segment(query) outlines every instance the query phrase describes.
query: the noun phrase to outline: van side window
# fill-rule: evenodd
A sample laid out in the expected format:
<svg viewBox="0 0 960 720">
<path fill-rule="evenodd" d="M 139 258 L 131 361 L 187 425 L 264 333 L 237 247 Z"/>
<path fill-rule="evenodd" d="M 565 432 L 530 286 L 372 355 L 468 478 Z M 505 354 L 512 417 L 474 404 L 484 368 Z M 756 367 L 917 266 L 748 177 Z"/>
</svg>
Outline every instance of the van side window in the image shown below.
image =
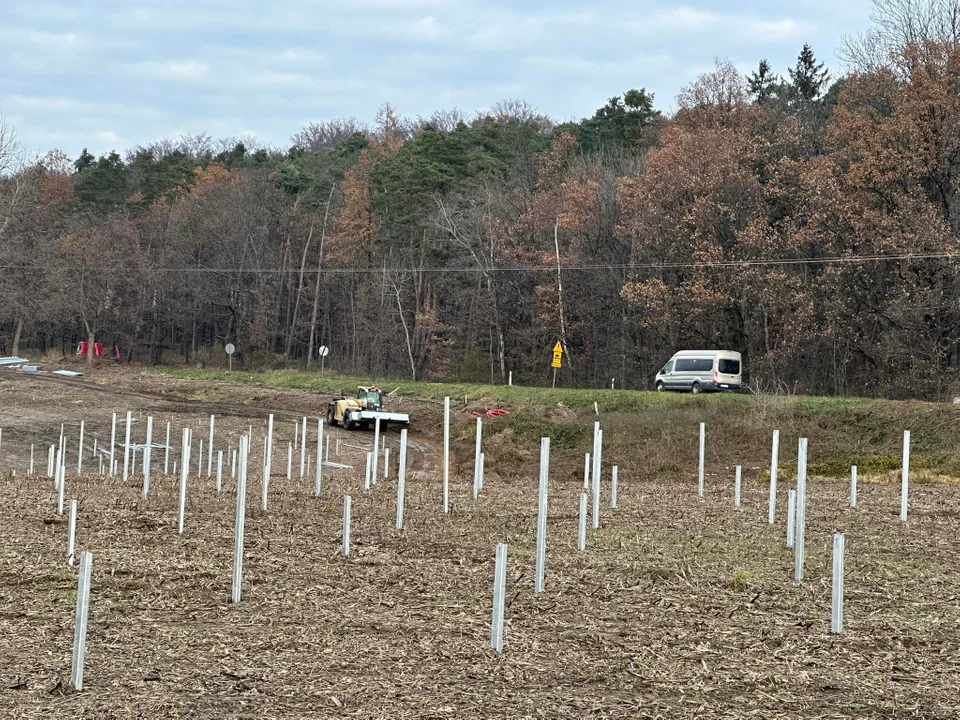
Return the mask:
<svg viewBox="0 0 960 720">
<path fill-rule="evenodd" d="M 712 370 L 713 366 L 713 358 L 681 358 L 676 361 L 676 368 L 677 372 L 708 372 Z"/>
<path fill-rule="evenodd" d="M 719 372 L 726 374 L 740 374 L 740 362 L 733 359 L 724 359 L 719 359 Z"/>
</svg>

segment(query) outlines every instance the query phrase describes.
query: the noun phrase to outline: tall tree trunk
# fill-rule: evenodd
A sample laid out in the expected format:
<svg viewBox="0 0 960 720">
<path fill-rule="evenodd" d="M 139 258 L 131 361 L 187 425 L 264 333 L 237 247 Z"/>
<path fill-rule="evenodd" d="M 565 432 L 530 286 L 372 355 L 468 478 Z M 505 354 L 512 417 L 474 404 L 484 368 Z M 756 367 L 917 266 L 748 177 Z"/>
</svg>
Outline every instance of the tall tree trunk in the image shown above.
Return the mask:
<svg viewBox="0 0 960 720">
<path fill-rule="evenodd" d="M 315 223 L 312 221 L 302 255 L 299 271 L 299 277 L 295 303 L 292 318 L 288 330 L 285 348 L 285 355 L 289 357 L 292 349 L 304 286 L 304 278 L 307 256 L 312 239 Z"/>
<path fill-rule="evenodd" d="M 565 320 L 562 279 L 561 272 L 561 262 L 558 233 L 559 233 L 559 215 L 555 221 L 554 235 L 557 266 L 558 302 L 560 327 L 561 341 L 561 346 L 566 354 L 567 351 Z"/>
<path fill-rule="evenodd" d="M 13 339 L 12 350 L 12 356 L 18 356 L 21 337 L 24 323 L 22 317 L 17 317 Z"/>
<path fill-rule="evenodd" d="M 311 317 L 307 361 L 307 368 L 311 366 L 313 357 L 316 337 L 316 328 L 321 282 L 321 273 L 323 262 L 323 252 L 325 236 L 329 214 L 330 207 L 336 184 L 333 184 L 326 205 L 324 218 L 319 245 L 317 269 L 315 284 L 315 290 Z"/>
</svg>

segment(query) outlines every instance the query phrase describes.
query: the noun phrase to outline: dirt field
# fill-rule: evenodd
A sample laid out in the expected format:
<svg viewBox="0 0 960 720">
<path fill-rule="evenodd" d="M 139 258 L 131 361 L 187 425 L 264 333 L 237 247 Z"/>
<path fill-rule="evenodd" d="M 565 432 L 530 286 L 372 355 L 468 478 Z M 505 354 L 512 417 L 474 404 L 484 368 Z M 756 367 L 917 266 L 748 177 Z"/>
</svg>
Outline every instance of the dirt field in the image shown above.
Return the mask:
<svg viewBox="0 0 960 720">
<path fill-rule="evenodd" d="M 219 383 L 197 383 L 114 369 L 70 384 L 0 374 L 0 715 L 13 718 L 329 718 L 845 718 L 878 717 L 956 718 L 960 713 L 960 488 L 947 483 L 912 486 L 909 523 L 899 523 L 899 486 L 864 482 L 856 511 L 849 508 L 846 482 L 809 482 L 806 583 L 793 583 L 793 552 L 784 547 L 786 494 L 791 478 L 781 477 L 778 524 L 766 523 L 767 485 L 746 469 L 742 510 L 733 509 L 732 468 L 708 467 L 706 500 L 696 496 L 696 466 L 681 476 L 641 480 L 628 450 L 635 437 L 612 437 L 604 461 L 621 465 L 619 509 L 610 511 L 606 484 L 601 529 L 590 533 L 586 554 L 575 549 L 583 448 L 552 457 L 546 588 L 539 598 L 533 592 L 537 483 L 532 463 L 498 461 L 496 443 L 487 448 L 487 478 L 479 502 L 471 500 L 472 446 L 456 445 L 451 514 L 444 516 L 439 472 L 441 408 L 435 403 L 403 403 L 415 416 L 404 531 L 394 531 L 397 433 L 391 432 L 392 477 L 364 493 L 360 450 L 345 447 L 339 460 L 359 469 L 329 473 L 319 500 L 312 497 L 313 479 L 286 481 L 286 448 L 297 415 L 319 413 L 325 399 L 307 393 Z M 268 411 L 281 412 L 268 511 L 260 511 L 259 450 L 250 462 L 243 601 L 230 605 L 235 497 L 230 472 L 219 495 L 212 480 L 191 475 L 184 535 L 177 535 L 177 479 L 162 476 L 162 453 L 155 454 L 151 496 L 143 502 L 139 474 L 129 481 L 96 477 L 96 462 L 86 457 L 83 476 L 76 476 L 76 432 L 80 418 L 87 419 L 87 441 L 108 439 L 111 411 L 153 415 L 157 428 L 193 426 L 196 441 L 207 436 L 210 412 L 217 413 L 217 450 L 233 445 L 250 424 L 260 448 Z M 46 446 L 57 441 L 63 421 L 70 439 L 66 497 L 79 498 L 78 549 L 94 552 L 85 690 L 69 691 L 77 576 L 66 560 L 67 515 L 58 518 L 52 482 L 46 478 Z M 499 658 L 488 648 L 495 543 L 509 543 L 505 651 Z M 829 635 L 831 535 L 847 533 L 845 633 Z M 353 496 L 352 555 L 340 556 L 342 497 Z M 36 477 L 26 477 L 30 442 L 36 446 Z M 352 444 L 370 443 L 372 432 L 341 435 Z M 457 422 L 473 422 L 458 408 Z"/>
</svg>

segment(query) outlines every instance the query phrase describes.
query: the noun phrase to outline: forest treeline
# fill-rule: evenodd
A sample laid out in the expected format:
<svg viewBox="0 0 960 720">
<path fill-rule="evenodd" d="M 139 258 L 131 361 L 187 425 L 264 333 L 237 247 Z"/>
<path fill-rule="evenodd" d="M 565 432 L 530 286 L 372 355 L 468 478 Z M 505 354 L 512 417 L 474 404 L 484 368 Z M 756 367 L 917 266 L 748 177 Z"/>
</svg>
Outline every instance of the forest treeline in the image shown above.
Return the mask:
<svg viewBox="0 0 960 720">
<path fill-rule="evenodd" d="M 650 387 L 655 371 L 679 348 L 727 348 L 741 351 L 755 388 L 939 398 L 953 393 L 960 352 L 960 44 L 957 0 L 877 0 L 872 28 L 842 48 L 848 72 L 833 78 L 807 45 L 782 76 L 764 60 L 746 78 L 724 60 L 680 92 L 671 115 L 659 112 L 651 94 L 637 88 L 614 97 L 583 121 L 558 124 L 520 101 L 505 102 L 471 117 L 453 109 L 410 121 L 385 105 L 371 126 L 352 119 L 312 123 L 281 150 L 199 135 L 75 161 L 58 152 L 24 162 L 8 126 L 0 130 L 0 343 L 7 354 L 64 348 L 89 339 L 119 346 L 124 360 L 221 365 L 226 342 L 237 345 L 236 361 L 247 367 L 295 363 L 318 366 L 317 347 L 328 346 L 327 366 L 358 375 L 501 382 L 549 383 L 551 348 L 559 340 L 567 350 L 561 385 Z"/>
</svg>

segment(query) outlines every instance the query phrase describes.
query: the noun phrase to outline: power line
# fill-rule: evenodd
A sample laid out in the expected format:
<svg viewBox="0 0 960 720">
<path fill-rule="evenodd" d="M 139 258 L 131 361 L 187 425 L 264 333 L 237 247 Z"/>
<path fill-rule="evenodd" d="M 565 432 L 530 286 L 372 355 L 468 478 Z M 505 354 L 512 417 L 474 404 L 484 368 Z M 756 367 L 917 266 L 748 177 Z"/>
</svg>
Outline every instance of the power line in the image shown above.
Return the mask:
<svg viewBox="0 0 960 720">
<path fill-rule="evenodd" d="M 697 269 L 710 269 L 787 266 L 809 264 L 831 265 L 877 262 L 945 259 L 960 259 L 960 252 L 944 252 L 940 253 L 921 253 L 860 255 L 825 257 L 786 258 L 751 260 L 729 260 L 704 262 L 601 264 L 560 265 L 561 272 L 582 272 L 612 270 L 639 271 L 644 270 Z M 190 274 L 212 273 L 217 274 L 299 274 L 300 270 L 295 267 L 287 268 L 193 267 L 159 267 L 147 268 L 147 272 Z M 418 272 L 439 273 L 557 272 L 557 265 L 536 266 L 503 266 L 488 268 L 477 266 L 451 267 L 419 267 Z M 335 267 L 303 270 L 304 275 L 327 274 L 381 274 L 387 272 L 405 272 L 412 269 L 408 267 L 382 267 Z M 53 265 L 8 264 L 0 266 L 3 270 L 53 270 L 62 267 Z"/>
</svg>

